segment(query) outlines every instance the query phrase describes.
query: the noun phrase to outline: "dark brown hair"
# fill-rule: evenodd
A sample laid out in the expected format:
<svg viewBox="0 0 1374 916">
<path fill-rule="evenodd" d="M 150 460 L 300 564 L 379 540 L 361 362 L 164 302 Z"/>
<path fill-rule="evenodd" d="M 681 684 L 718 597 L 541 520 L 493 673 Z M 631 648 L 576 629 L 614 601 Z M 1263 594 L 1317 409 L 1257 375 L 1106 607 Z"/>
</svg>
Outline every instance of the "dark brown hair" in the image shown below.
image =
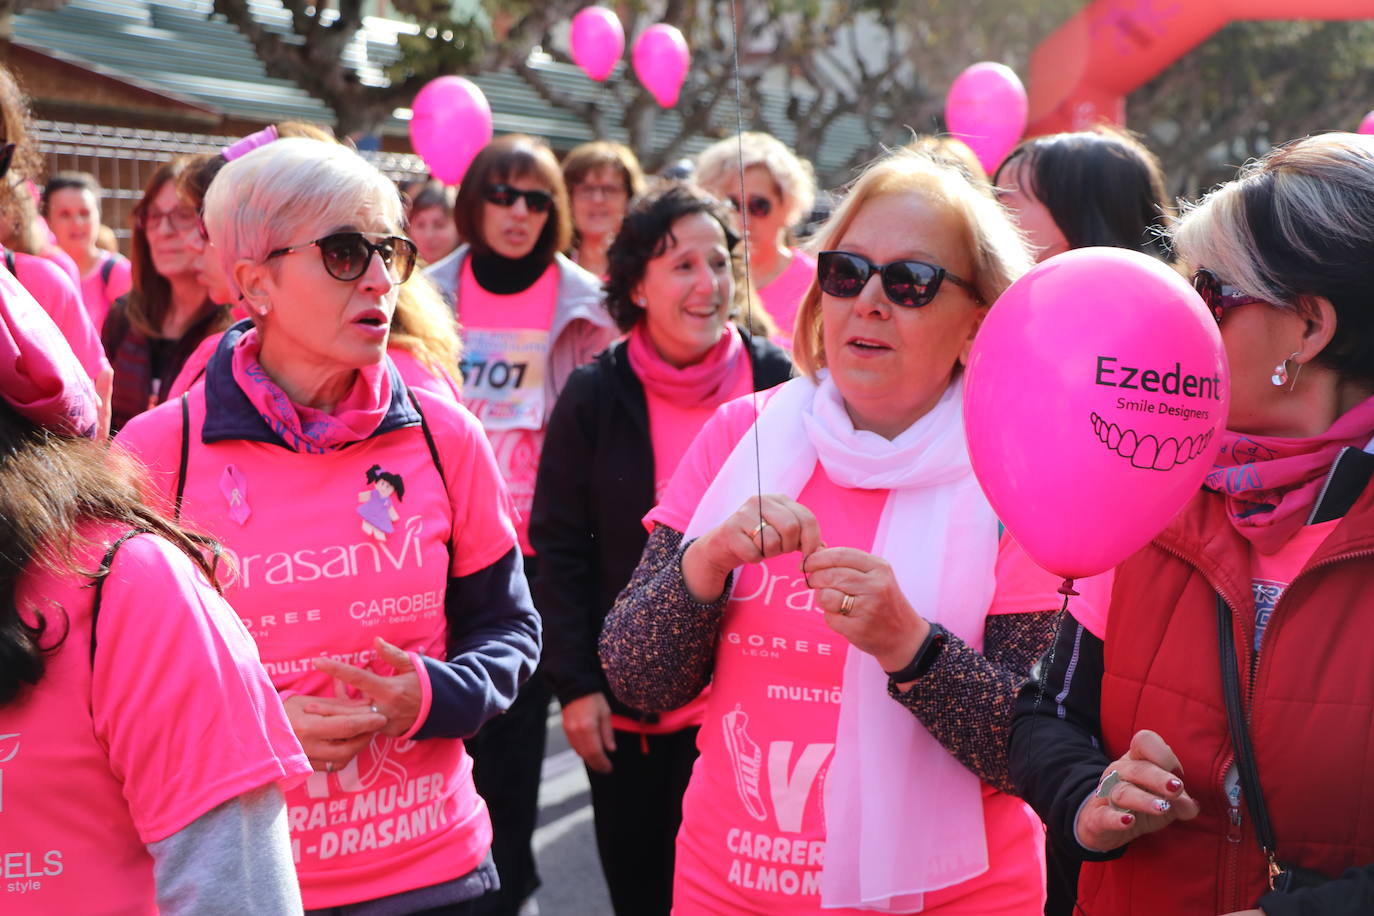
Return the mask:
<svg viewBox="0 0 1374 916">
<path fill-rule="evenodd" d="M 533 178 L 547 185 L 553 195 L 553 205 L 531 255 L 551 263 L 556 254 L 567 249 L 571 241 L 571 221 L 569 197 L 558 162 L 548 145 L 538 138 L 520 134 L 509 134 L 492 141 L 476 155 L 460 185 L 454 210 L 455 222 L 461 237 L 468 242 L 475 254 L 491 254 L 491 249 L 482 235 L 483 213 L 486 206 L 485 191 L 489 185 L 507 182 L 513 179 Z"/>
<path fill-rule="evenodd" d="M 595 141 L 579 145 L 571 150 L 563 160 L 562 167 L 564 180 L 570 192 L 592 172 L 607 167 L 618 170 L 628 197 L 632 198 L 644 193 L 645 179 L 640 165 L 632 150 L 622 144 L 606 141 Z"/>
<path fill-rule="evenodd" d="M 1057 134 L 1030 139 L 1017 146 L 1000 165 L 992 183 L 998 186 L 1011 169 L 1026 167 L 1034 197 L 1043 203 L 1071 248 L 1103 246 L 1131 249 L 1162 258 L 1169 257 L 1165 234 L 1170 222 L 1163 172 L 1158 158 L 1133 136 L 1123 131 L 1103 126 L 1091 131 Z"/>
<path fill-rule="evenodd" d="M 24 686 L 37 684 L 45 673 L 47 658 L 66 638 L 65 628 L 54 635 L 50 619 L 33 607 L 25 619 L 16 603 L 16 590 L 24 574 L 38 567 L 90 579 L 97 571 L 77 567 L 76 555 L 91 546 L 81 533 L 84 522 L 105 521 L 161 535 L 193 560 L 211 583 L 215 582 L 213 564 L 201 550 L 207 547 L 212 555 L 219 551 L 213 543 L 189 533 L 145 505 L 142 471 L 133 460 L 93 441 L 56 435 L 30 422 L 0 400 L 0 686 L 0 708 L 14 700 Z"/>
</svg>

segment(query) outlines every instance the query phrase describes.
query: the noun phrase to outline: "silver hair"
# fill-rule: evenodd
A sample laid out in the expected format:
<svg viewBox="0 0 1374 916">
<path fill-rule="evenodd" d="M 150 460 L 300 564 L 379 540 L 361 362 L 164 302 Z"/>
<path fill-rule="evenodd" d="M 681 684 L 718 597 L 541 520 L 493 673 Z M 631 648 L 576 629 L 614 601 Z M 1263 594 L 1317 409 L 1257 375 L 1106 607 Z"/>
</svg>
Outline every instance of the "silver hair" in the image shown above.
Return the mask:
<svg viewBox="0 0 1374 916">
<path fill-rule="evenodd" d="M 241 259 L 261 261 L 273 250 L 307 242 L 344 226 L 356 225 L 365 210 L 381 216 L 392 230 L 399 232 L 404 220 L 401 196 L 393 183 L 356 153 L 343 145 L 304 138 L 283 138 L 267 144 L 225 165 L 213 180 L 205 196 L 203 212 L 206 229 L 236 296 L 240 293 L 233 279 L 233 265 Z"/>
<path fill-rule="evenodd" d="M 786 217 L 785 224 L 789 228 L 798 226 L 810 213 L 814 205 L 816 193 L 816 181 L 813 167 L 809 161 L 799 158 L 781 142 L 769 134 L 761 132 L 745 132 L 736 136 L 718 141 L 698 154 L 694 179 L 699 185 L 722 199 L 738 191 L 740 178 L 744 170 L 756 166 L 765 168 L 780 192 Z"/>
</svg>

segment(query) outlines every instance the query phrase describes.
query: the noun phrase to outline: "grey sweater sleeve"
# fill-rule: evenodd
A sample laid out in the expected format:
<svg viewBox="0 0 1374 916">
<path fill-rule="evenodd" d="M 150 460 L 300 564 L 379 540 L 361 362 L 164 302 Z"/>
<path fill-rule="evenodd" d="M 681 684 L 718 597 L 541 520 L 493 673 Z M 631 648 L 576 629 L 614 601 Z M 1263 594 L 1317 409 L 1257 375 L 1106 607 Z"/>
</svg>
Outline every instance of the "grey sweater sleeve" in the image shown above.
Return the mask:
<svg viewBox="0 0 1374 916">
<path fill-rule="evenodd" d="M 210 810 L 173 835 L 148 845 L 154 864 L 157 903 L 162 916 L 193 914 L 200 916 L 295 916 L 304 912 L 291 852 L 284 796 L 275 783 L 239 795 Z"/>
</svg>

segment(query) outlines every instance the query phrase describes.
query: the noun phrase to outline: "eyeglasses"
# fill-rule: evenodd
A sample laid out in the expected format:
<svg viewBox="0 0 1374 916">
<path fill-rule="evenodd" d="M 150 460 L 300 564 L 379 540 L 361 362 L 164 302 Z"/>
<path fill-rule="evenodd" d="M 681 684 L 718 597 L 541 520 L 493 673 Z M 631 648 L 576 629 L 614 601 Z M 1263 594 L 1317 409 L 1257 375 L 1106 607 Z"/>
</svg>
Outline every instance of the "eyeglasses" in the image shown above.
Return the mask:
<svg viewBox="0 0 1374 916">
<path fill-rule="evenodd" d="M 388 236 L 375 243 L 359 232 L 339 232 L 310 242 L 274 250 L 267 255 L 267 260 L 313 246 L 318 246 L 326 272 L 335 279 L 351 283 L 364 275 L 375 253 L 380 257 L 396 282 L 403 283 L 411 276 L 417 258 L 417 247 L 410 239 L 398 236 Z"/>
<path fill-rule="evenodd" d="M 750 216 L 761 219 L 769 216 L 773 208 L 772 200 L 760 195 L 749 195 L 747 202 L 747 209 Z M 740 198 L 728 195 L 727 199 L 730 204 L 737 212 L 742 210 Z"/>
<path fill-rule="evenodd" d="M 590 199 L 616 199 L 629 196 L 625 186 L 612 184 L 579 184 L 573 186 L 572 192 L 575 197 Z"/>
<path fill-rule="evenodd" d="M 934 299 L 944 279 L 967 290 L 979 305 L 984 304 L 976 289 L 967 281 L 939 266 L 918 260 L 901 260 L 878 266 L 861 255 L 839 250 L 822 251 L 817 257 L 817 283 L 822 292 L 840 298 L 852 298 L 858 296 L 874 273 L 879 274 L 884 294 L 894 305 L 910 308 L 923 307 Z"/>
<path fill-rule="evenodd" d="M 544 213 L 549 211 L 553 203 L 553 195 L 546 191 L 536 189 L 528 190 L 519 189 L 507 184 L 494 184 L 486 187 L 484 194 L 485 200 L 490 203 L 505 208 L 513 207 L 518 199 L 523 198 L 529 211 L 533 213 Z"/>
<path fill-rule="evenodd" d="M 169 224 L 174 232 L 186 232 L 199 227 L 200 221 L 199 213 L 192 207 L 181 205 L 168 210 L 157 210 L 150 207 L 139 212 L 136 221 L 138 228 L 145 232 L 150 231 L 165 219 Z"/>
<path fill-rule="evenodd" d="M 1193 287 L 1198 293 L 1212 313 L 1215 320 L 1220 324 L 1223 315 L 1227 310 L 1243 305 L 1261 303 L 1267 304 L 1266 300 L 1244 294 L 1234 287 L 1221 281 L 1216 274 L 1207 269 L 1197 269 L 1193 275 L 1192 280 Z"/>
</svg>

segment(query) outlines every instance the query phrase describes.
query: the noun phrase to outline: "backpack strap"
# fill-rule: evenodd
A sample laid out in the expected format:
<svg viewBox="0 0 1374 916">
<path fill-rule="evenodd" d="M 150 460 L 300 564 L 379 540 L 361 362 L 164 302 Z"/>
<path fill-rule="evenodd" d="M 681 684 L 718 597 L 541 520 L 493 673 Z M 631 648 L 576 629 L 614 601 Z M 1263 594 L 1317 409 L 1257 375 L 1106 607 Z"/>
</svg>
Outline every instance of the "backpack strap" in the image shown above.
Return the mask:
<svg viewBox="0 0 1374 916">
<path fill-rule="evenodd" d="M 179 521 L 180 519 L 189 459 L 190 424 L 189 419 L 189 392 L 181 395 L 182 431 L 179 464 L 176 482 L 176 493 L 173 519 Z"/>
<path fill-rule="evenodd" d="M 91 662 L 93 667 L 97 645 L 97 627 L 103 594 L 103 586 L 109 573 L 117 551 L 125 542 L 134 537 L 148 532 L 142 529 L 131 529 L 123 534 L 111 544 L 104 555 L 100 566 L 93 580 L 95 592 L 91 613 L 90 645 L 89 649 Z"/>
<path fill-rule="evenodd" d="M 420 418 L 421 429 L 433 463 L 447 495 L 447 480 L 435 441 L 419 402 L 414 393 L 413 389 L 407 388 L 407 395 L 410 403 Z M 448 546 L 451 559 L 454 554 L 454 539 L 456 535 L 456 526 L 451 526 L 450 536 Z"/>
<path fill-rule="evenodd" d="M 102 291 L 108 299 L 108 288 L 110 280 L 116 261 L 113 256 L 109 256 L 103 262 L 100 268 L 100 274 L 102 286 Z"/>
</svg>

